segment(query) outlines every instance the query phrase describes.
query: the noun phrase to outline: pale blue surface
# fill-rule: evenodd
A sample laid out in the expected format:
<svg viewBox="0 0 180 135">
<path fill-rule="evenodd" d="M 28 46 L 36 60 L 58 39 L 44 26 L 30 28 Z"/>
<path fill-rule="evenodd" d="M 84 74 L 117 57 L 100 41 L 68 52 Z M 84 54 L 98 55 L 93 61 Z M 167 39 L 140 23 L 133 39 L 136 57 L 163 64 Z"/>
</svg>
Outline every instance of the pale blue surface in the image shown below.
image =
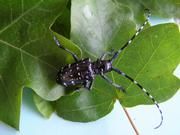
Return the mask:
<svg viewBox="0 0 180 135">
<path fill-rule="evenodd" d="M 32 99 L 29 95 L 32 93 L 29 91 L 25 91 L 23 101 L 21 112 L 21 119 L 20 132 L 17 131 L 1 122 L 0 123 L 0 135 L 121 135 L 119 134 L 126 135 L 133 135 L 135 134 L 131 126 L 128 121 L 122 108 L 117 101 L 112 112 L 105 117 L 101 119 L 94 122 L 86 123 L 79 123 L 67 121 L 60 118 L 55 114 L 49 119 L 45 119 L 40 116 L 32 102 Z M 180 135 L 180 107 L 179 109 L 180 103 L 180 90 L 175 96 L 166 102 L 161 104 L 160 105 L 163 111 L 164 118 L 164 122 L 162 126 L 158 129 L 152 129 L 157 125 L 160 120 L 159 112 L 157 110 L 154 105 L 148 106 L 140 106 L 129 109 L 128 111 L 141 135 Z M 155 18 L 152 22 L 153 24 L 162 23 L 160 20 L 156 21 Z M 176 72 L 177 76 L 180 72 Z"/>
<path fill-rule="evenodd" d="M 22 104 L 21 123 L 20 132 L 15 131 L 14 129 L 7 126 L 0 122 L 0 135 L 57 135 L 96 135 L 134 135 L 134 132 L 127 119 L 121 107 L 117 101 L 114 108 L 110 114 L 103 118 L 97 121 L 89 123 L 79 123 L 67 121 L 62 119 L 58 117 L 54 114 L 50 119 L 45 119 L 32 110 L 32 106 L 29 106 L 26 102 Z M 129 109 L 128 110 L 129 113 L 136 125 L 138 129 L 142 135 L 179 135 L 180 133 L 180 126 L 179 128 L 180 122 L 180 108 L 179 110 L 180 102 L 180 91 L 171 99 L 164 103 L 160 104 L 163 111 L 164 118 L 164 122 L 162 126 L 158 129 L 152 129 L 157 125 L 160 120 L 159 114 L 157 110 L 154 106 L 140 106 Z M 29 92 L 24 92 L 27 94 Z"/>
</svg>

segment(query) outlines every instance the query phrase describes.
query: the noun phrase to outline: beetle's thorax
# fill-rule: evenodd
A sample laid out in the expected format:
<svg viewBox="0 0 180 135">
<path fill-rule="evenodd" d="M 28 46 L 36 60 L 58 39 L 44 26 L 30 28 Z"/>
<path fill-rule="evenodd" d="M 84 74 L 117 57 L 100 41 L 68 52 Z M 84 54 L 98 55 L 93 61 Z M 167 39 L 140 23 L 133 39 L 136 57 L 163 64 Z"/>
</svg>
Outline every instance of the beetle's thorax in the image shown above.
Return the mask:
<svg viewBox="0 0 180 135">
<path fill-rule="evenodd" d="M 98 60 L 92 63 L 92 68 L 95 74 L 99 74 L 103 73 L 110 72 L 112 68 L 112 62 L 109 60 L 99 60 L 98 58 Z"/>
</svg>

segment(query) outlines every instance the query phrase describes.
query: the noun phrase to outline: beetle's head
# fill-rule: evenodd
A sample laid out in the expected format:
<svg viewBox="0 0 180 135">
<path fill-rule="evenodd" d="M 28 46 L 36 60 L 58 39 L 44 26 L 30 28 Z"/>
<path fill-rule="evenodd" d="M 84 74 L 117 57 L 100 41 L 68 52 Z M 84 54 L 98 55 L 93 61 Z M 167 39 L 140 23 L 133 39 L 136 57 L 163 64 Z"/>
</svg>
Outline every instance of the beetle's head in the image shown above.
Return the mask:
<svg viewBox="0 0 180 135">
<path fill-rule="evenodd" d="M 96 74 L 104 73 L 109 72 L 112 68 L 112 62 L 108 60 L 97 60 L 95 63 L 94 69 Z"/>
</svg>

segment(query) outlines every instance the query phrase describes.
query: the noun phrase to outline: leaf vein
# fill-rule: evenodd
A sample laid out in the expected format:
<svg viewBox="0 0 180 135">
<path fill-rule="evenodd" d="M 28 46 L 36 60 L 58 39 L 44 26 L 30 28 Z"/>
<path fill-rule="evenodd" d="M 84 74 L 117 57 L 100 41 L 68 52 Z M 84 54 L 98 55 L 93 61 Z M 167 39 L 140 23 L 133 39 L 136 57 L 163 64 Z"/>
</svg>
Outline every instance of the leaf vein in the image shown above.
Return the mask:
<svg viewBox="0 0 180 135">
<path fill-rule="evenodd" d="M 94 109 L 100 106 L 102 106 L 108 102 L 110 102 L 111 101 L 112 103 L 112 99 L 108 99 L 110 100 L 107 100 L 102 103 L 88 106 L 89 107 L 86 107 L 82 108 L 84 107 L 76 109 L 68 110 L 61 111 L 61 113 L 75 112 L 78 111 L 86 110 L 90 109 Z"/>
<path fill-rule="evenodd" d="M 26 68 L 24 62 L 22 51 L 20 51 L 21 57 L 21 61 L 24 71 L 26 75 L 26 79 L 29 80 L 31 80 L 28 73 Z"/>
<path fill-rule="evenodd" d="M 23 17 L 34 9 L 38 7 L 43 1 L 44 0 L 40 0 L 39 2 L 29 9 L 23 13 L 9 24 L 0 31 L 0 35 L 2 33 L 16 23 Z"/>
<path fill-rule="evenodd" d="M 8 46 L 23 53 L 24 54 L 26 54 L 28 56 L 32 57 L 32 58 L 37 60 L 44 64 L 57 71 L 58 71 L 58 69 L 52 65 L 48 63 L 45 61 L 44 61 L 38 57 L 35 56 L 23 50 L 22 49 L 15 46 L 5 41 L 1 40 L 0 39 L 1 44 L 2 42 L 3 44 Z"/>
<path fill-rule="evenodd" d="M 159 44 L 153 51 L 151 55 L 147 61 L 137 74 L 134 78 L 135 81 L 140 74 L 145 68 L 147 66 L 149 62 L 152 58 L 158 49 L 161 45 L 161 43 L 165 37 L 164 35 L 164 37 Z M 129 86 L 128 85 L 127 90 L 133 83 L 132 81 Z M 151 40 L 153 39 L 151 38 L 150 38 Z"/>
</svg>

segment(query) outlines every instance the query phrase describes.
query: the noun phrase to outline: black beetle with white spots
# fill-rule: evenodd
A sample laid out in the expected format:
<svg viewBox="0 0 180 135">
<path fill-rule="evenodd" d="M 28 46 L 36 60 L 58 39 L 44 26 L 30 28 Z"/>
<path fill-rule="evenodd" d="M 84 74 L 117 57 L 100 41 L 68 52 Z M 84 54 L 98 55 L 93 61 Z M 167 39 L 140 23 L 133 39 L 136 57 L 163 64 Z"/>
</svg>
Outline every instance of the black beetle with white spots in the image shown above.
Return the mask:
<svg viewBox="0 0 180 135">
<path fill-rule="evenodd" d="M 64 67 L 58 72 L 56 82 L 57 80 L 57 83 L 62 85 L 66 87 L 71 86 L 75 86 L 79 85 L 91 90 L 92 85 L 94 79 L 96 75 L 100 75 L 103 79 L 118 89 L 124 92 L 125 92 L 125 89 L 120 85 L 115 83 L 105 75 L 105 73 L 113 71 L 125 77 L 135 84 L 136 85 L 151 99 L 158 109 L 161 115 L 161 120 L 160 124 L 156 127 L 154 128 L 158 128 L 162 125 L 163 119 L 163 117 L 162 112 L 157 102 L 154 98 L 145 88 L 132 78 L 125 73 L 120 70 L 116 68 L 112 65 L 113 62 L 126 47 L 131 44 L 135 37 L 143 30 L 144 26 L 148 23 L 150 15 L 151 15 L 149 10 L 146 10 L 149 12 L 145 21 L 142 25 L 130 39 L 127 43 L 124 44 L 122 48 L 121 48 L 117 51 L 104 53 L 100 58 L 95 61 L 91 61 L 91 58 L 79 59 L 75 53 L 63 47 L 55 36 L 53 36 L 54 40 L 58 46 L 60 48 L 71 54 L 75 61 L 75 63 L 69 64 Z M 112 55 L 112 57 L 111 58 L 107 60 L 105 59 L 107 55 Z"/>
</svg>

